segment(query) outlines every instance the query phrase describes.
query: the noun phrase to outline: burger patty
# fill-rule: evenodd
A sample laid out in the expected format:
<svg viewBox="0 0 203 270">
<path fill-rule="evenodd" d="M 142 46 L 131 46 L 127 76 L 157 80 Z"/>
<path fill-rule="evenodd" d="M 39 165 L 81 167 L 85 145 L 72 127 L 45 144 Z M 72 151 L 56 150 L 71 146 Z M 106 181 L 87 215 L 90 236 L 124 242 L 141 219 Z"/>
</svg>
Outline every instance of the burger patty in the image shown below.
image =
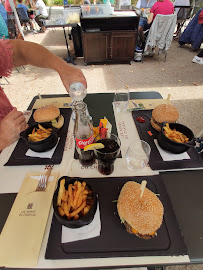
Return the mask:
<svg viewBox="0 0 203 270">
<path fill-rule="evenodd" d="M 152 238 L 156 235 L 155 234 L 151 235 L 144 235 L 137 233 L 136 232 L 136 236 L 138 236 L 140 238 L 147 240 Z M 126 230 L 128 233 L 135 234 L 132 230 L 132 227 L 125 221 L 124 220 L 124 224 L 126 228 Z"/>
<path fill-rule="evenodd" d="M 153 119 L 154 123 L 160 127 L 161 127 L 162 123 L 157 122 L 153 117 Z"/>
</svg>

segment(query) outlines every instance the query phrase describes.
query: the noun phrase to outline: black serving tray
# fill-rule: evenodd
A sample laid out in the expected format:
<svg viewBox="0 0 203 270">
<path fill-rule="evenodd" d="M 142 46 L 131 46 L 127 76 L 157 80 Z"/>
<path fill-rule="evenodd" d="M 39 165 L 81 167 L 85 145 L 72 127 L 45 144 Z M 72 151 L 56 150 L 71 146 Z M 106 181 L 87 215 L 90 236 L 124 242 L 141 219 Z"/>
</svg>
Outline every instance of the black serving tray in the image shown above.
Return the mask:
<svg viewBox="0 0 203 270">
<path fill-rule="evenodd" d="M 164 219 L 160 228 L 157 232 L 157 236 L 152 239 L 148 240 L 141 239 L 133 235 L 126 232 L 125 227 L 121 222 L 117 212 L 117 203 L 114 201 L 117 200 L 123 185 L 128 181 L 136 181 L 140 183 L 143 179 L 143 177 L 136 177 L 108 178 L 103 179 L 99 178 L 88 178 L 86 179 L 94 189 L 98 197 L 101 221 L 101 232 L 100 236 L 90 239 L 61 244 L 61 238 L 62 226 L 56 219 L 54 215 L 53 217 L 46 251 L 45 258 L 49 259 L 89 258 L 112 257 L 147 256 L 163 256 L 184 255 L 188 253 L 171 205 L 160 175 L 144 177 L 147 182 L 147 187 L 154 192 L 161 195 L 159 197 L 164 206 Z"/>
<path fill-rule="evenodd" d="M 152 170 L 162 170 L 160 171 L 175 169 L 197 168 L 203 167 L 203 160 L 202 158 L 195 148 L 190 148 L 187 152 L 190 157 L 190 159 L 171 161 L 164 161 L 161 156 L 154 142 L 154 139 L 157 139 L 158 131 L 154 129 L 151 125 L 150 120 L 152 116 L 152 110 L 144 110 L 140 111 L 133 111 L 132 114 L 135 124 L 137 128 L 140 139 L 146 141 L 151 147 L 151 152 L 150 157 L 149 164 Z M 138 122 L 135 118 L 139 116 L 143 116 L 146 122 L 142 123 Z M 148 133 L 150 130 L 152 134 L 152 136 L 151 137 Z"/>
<path fill-rule="evenodd" d="M 58 134 L 60 139 L 58 144 L 52 157 L 53 158 L 49 158 L 29 157 L 25 155 L 25 154 L 29 148 L 28 147 L 25 141 L 21 138 L 19 140 L 8 161 L 4 166 L 9 166 L 30 165 L 41 165 L 56 164 L 60 164 L 62 160 L 65 145 L 70 118 L 72 111 L 70 108 L 63 109 L 63 107 L 60 111 L 64 118 L 64 124 L 60 130 L 59 128 Z M 28 122 L 29 126 L 30 125 L 36 124 L 33 118 L 33 113 Z M 34 114 L 34 109 L 33 112 Z"/>
</svg>

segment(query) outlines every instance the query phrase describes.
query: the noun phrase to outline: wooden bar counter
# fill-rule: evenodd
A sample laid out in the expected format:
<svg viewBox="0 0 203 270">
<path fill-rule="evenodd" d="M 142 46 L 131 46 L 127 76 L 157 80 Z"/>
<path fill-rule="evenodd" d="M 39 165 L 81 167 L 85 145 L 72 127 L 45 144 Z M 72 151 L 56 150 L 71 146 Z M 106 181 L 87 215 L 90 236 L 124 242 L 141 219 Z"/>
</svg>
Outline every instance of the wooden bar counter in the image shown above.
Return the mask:
<svg viewBox="0 0 203 270">
<path fill-rule="evenodd" d="M 114 14 L 107 17 L 82 17 L 81 20 L 82 40 L 83 46 L 83 52 L 85 64 L 106 63 L 128 63 L 130 64 L 134 57 L 134 54 L 139 18 L 133 10 L 127 11 L 121 11 L 115 11 Z"/>
</svg>

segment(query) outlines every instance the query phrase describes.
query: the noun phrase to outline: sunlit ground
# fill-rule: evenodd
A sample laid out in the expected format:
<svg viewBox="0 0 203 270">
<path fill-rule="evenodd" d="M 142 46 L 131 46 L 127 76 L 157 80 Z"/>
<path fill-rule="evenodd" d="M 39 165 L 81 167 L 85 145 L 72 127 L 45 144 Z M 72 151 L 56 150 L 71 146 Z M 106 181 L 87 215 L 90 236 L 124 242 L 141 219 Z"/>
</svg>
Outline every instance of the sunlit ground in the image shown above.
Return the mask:
<svg viewBox="0 0 203 270">
<path fill-rule="evenodd" d="M 88 86 L 88 93 L 114 92 L 118 89 L 122 89 L 127 87 L 132 91 L 157 91 L 161 94 L 163 98 L 167 98 L 168 94 L 171 93 L 171 101 L 176 105 L 180 112 L 180 122 L 189 125 L 197 135 L 203 128 L 203 123 L 201 117 L 203 114 L 203 66 L 192 63 L 192 59 L 198 53 L 193 51 L 191 47 L 187 46 L 180 48 L 177 41 L 173 41 L 165 62 L 163 55 L 152 57 L 144 57 L 144 63 L 137 63 L 132 61 L 131 65 L 127 64 L 102 65 L 91 65 L 85 66 L 83 58 L 78 58 L 76 61 L 77 65 L 83 72 L 87 80 Z M 12 76 L 8 79 L 10 84 L 3 80 L 0 81 L 5 84 L 4 89 L 13 104 L 21 110 L 25 110 L 34 96 L 39 93 L 44 94 L 56 94 L 67 93 L 58 75 L 54 70 L 42 69 L 31 66 L 26 66 L 25 69 L 19 67 L 19 72 L 14 70 Z M 49 29 L 45 33 L 36 35 L 30 34 L 24 37 L 26 40 L 40 43 L 54 53 L 60 57 L 67 57 L 67 51 L 63 32 L 61 29 L 53 30 Z M 73 48 L 72 41 L 69 41 L 71 53 Z"/>
</svg>

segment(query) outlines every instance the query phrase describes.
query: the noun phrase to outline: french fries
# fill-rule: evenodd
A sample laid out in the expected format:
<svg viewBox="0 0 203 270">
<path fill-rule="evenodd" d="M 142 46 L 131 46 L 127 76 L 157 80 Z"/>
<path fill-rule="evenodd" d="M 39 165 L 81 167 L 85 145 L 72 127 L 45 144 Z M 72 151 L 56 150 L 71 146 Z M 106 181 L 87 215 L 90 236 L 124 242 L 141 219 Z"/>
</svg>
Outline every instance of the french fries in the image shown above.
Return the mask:
<svg viewBox="0 0 203 270">
<path fill-rule="evenodd" d="M 85 181 L 81 182 L 79 181 L 75 181 L 74 184 L 70 184 L 69 183 L 67 191 L 65 188 L 65 179 L 61 179 L 57 200 L 58 211 L 61 216 L 65 216 L 70 220 L 76 220 L 83 216 L 87 214 L 91 208 L 93 203 L 93 199 L 92 192 L 87 186 Z"/>
<path fill-rule="evenodd" d="M 52 129 L 50 128 L 47 129 L 43 127 L 39 124 L 38 125 L 38 129 L 36 128 L 33 129 L 31 134 L 28 135 L 28 140 L 34 142 L 40 141 L 45 139 L 50 136 L 50 135 L 52 131 Z"/>
<path fill-rule="evenodd" d="M 60 181 L 60 185 L 57 199 L 57 206 L 61 206 L 62 204 L 62 197 L 64 197 L 65 189 L 65 179 L 63 179 Z"/>
<path fill-rule="evenodd" d="M 187 136 L 180 132 L 175 129 L 172 130 L 169 126 L 168 122 L 164 128 L 164 132 L 165 136 L 169 138 L 170 140 L 180 143 L 186 143 L 190 140 L 189 139 Z"/>
</svg>

